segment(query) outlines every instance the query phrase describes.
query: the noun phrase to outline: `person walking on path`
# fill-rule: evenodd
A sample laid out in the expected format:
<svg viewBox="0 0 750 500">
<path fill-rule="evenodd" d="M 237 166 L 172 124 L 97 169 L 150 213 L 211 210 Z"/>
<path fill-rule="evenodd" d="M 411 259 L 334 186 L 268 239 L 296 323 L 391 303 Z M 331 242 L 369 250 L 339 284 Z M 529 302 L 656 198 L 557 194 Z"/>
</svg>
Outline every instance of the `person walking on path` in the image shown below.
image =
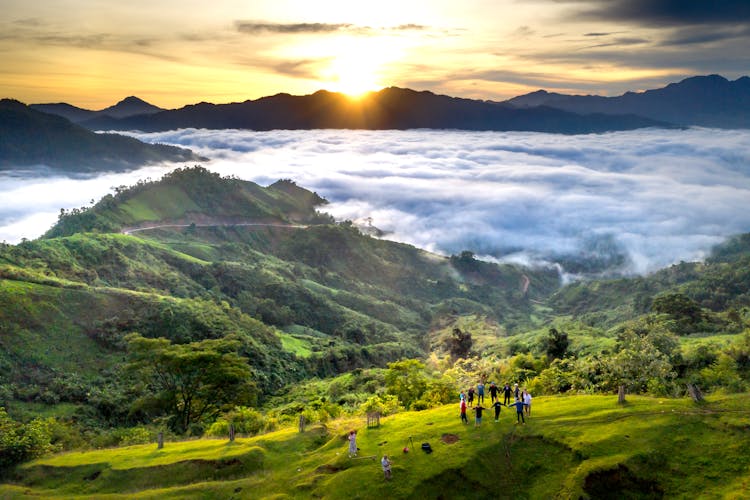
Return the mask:
<svg viewBox="0 0 750 500">
<path fill-rule="evenodd" d="M 473 404 L 474 398 L 474 388 L 472 387 L 470 387 L 467 393 L 468 399 L 467 403 L 470 405 Z"/>
<path fill-rule="evenodd" d="M 468 424 L 467 413 L 467 406 L 466 402 L 463 398 L 460 402 L 460 417 L 462 422 L 466 424 Z"/>
<path fill-rule="evenodd" d="M 351 458 L 356 457 L 357 453 L 356 436 L 356 432 L 353 430 L 351 430 L 348 437 L 349 443 L 349 457 Z"/>
<path fill-rule="evenodd" d="M 517 401 L 507 406 L 510 407 L 516 406 L 517 416 L 517 423 L 523 422 L 525 425 L 525 421 L 523 413 L 524 409 L 524 405 L 522 401 Z"/>
<path fill-rule="evenodd" d="M 524 406 L 526 413 L 527 416 L 530 416 L 531 406 L 532 397 L 524 387 L 523 396 L 523 400 Z"/>
<path fill-rule="evenodd" d="M 480 405 L 476 405 L 473 409 L 475 412 L 475 427 L 479 427 L 481 425 L 482 417 L 482 411 L 486 409 Z"/>
<path fill-rule="evenodd" d="M 387 455 L 384 455 L 381 460 L 381 464 L 384 474 L 384 476 L 386 480 L 390 480 L 391 478 L 391 462 L 388 457 Z"/>
<path fill-rule="evenodd" d="M 494 403 L 494 402 L 499 400 L 498 393 L 498 388 L 493 381 L 490 385 L 489 390 L 491 398 L 491 402 Z"/>
<path fill-rule="evenodd" d="M 492 408 L 494 408 L 495 413 L 495 417 L 494 422 L 498 422 L 499 417 L 501 410 L 501 406 L 505 406 L 497 400 L 492 404 Z"/>
<path fill-rule="evenodd" d="M 484 383 L 480 380 L 477 385 L 477 403 L 481 405 L 484 401 L 485 387 Z"/>
<path fill-rule="evenodd" d="M 503 403 L 507 406 L 510 402 L 511 394 L 511 389 L 510 385 L 506 382 L 504 385 L 503 389 L 504 399 Z"/>
</svg>

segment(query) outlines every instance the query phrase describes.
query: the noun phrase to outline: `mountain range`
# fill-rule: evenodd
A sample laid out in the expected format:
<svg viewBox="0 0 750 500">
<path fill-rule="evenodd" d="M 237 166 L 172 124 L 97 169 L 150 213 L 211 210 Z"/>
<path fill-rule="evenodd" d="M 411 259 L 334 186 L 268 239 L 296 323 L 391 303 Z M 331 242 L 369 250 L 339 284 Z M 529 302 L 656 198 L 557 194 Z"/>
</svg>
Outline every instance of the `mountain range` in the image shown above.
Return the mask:
<svg viewBox="0 0 750 500">
<path fill-rule="evenodd" d="M 695 126 L 726 128 L 750 128 L 750 78 L 744 77 L 731 81 L 718 75 L 692 77 L 662 88 L 610 97 L 591 95 L 567 95 L 541 90 L 500 102 L 458 98 L 391 86 L 355 100 L 343 94 L 321 90 L 311 95 L 295 96 L 283 93 L 242 102 L 215 104 L 204 102 L 170 110 L 159 108 L 134 97 L 130 97 L 108 108 L 92 111 L 61 103 L 30 105 L 37 110 L 60 115 L 93 130 L 127 130 L 160 131 L 179 128 L 234 128 L 260 130 L 337 128 L 354 129 L 409 129 L 416 128 L 583 133 L 627 130 L 646 127 Z"/>
<path fill-rule="evenodd" d="M 130 137 L 114 134 L 99 134 L 71 122 L 66 118 L 35 110 L 15 100 L 1 99 L 0 104 L 0 170 L 43 165 L 69 171 L 82 172 L 121 170 L 164 161 L 180 162 L 201 161 L 206 159 L 186 149 L 162 144 L 147 144 Z"/>
<path fill-rule="evenodd" d="M 630 113 L 643 117 L 664 121 L 681 126 L 698 126 L 722 128 L 750 128 L 750 77 L 745 76 L 734 81 L 730 81 L 718 75 L 690 77 L 678 83 L 672 83 L 663 88 L 650 90 L 643 92 L 628 92 L 618 97 L 607 97 L 591 95 L 568 95 L 549 92 L 542 90 L 510 99 L 505 103 L 521 109 L 532 109 L 545 106 L 577 113 L 600 113 L 611 115 Z"/>
</svg>

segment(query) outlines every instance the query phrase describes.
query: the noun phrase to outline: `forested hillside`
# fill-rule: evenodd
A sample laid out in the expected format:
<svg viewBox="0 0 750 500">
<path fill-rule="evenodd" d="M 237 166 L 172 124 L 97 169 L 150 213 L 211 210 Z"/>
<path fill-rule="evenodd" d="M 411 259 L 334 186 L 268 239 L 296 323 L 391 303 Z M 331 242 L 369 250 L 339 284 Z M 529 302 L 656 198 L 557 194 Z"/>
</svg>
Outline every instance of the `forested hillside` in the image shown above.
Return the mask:
<svg viewBox="0 0 750 500">
<path fill-rule="evenodd" d="M 741 235 L 722 245 L 704 263 L 681 263 L 648 276 L 576 283 L 561 288 L 557 269 L 533 269 L 478 261 L 469 250 L 447 258 L 361 233 L 350 221 L 336 222 L 323 212 L 325 200 L 287 180 L 266 187 L 217 175 L 196 167 L 177 170 L 162 179 L 119 188 L 92 206 L 61 213 L 58 223 L 42 238 L 0 248 L 0 402 L 21 431 L 38 437 L 17 449 L 15 462 L 45 451 L 129 443 L 151 439 L 156 428 L 178 435 L 222 434 L 230 422 L 250 434 L 292 423 L 301 415 L 314 422 L 376 409 L 384 413 L 425 409 L 452 401 L 457 389 L 482 381 L 519 381 L 536 395 L 566 393 L 611 393 L 619 389 L 662 396 L 685 396 L 689 384 L 703 391 L 744 391 L 750 379 L 749 295 L 750 235 Z"/>
</svg>

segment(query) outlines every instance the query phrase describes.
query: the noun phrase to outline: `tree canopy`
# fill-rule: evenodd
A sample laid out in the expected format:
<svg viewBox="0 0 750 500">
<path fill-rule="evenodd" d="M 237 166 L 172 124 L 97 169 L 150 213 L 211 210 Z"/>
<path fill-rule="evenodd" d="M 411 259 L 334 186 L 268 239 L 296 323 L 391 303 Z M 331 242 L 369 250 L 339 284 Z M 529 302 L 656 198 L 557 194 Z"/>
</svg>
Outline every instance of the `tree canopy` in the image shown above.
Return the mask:
<svg viewBox="0 0 750 500">
<path fill-rule="evenodd" d="M 251 372 L 246 360 L 237 353 L 241 343 L 231 339 L 206 340 L 185 344 L 173 344 L 165 338 L 145 338 L 138 334 L 132 334 L 127 337 L 129 362 L 128 369 L 143 386 L 145 394 L 134 403 L 134 407 L 155 417 L 166 416 L 169 427 L 176 432 L 185 433 L 194 424 L 214 418 L 223 411 L 238 405 L 249 405 L 255 402 L 256 392 L 255 384 L 251 380 Z"/>
</svg>

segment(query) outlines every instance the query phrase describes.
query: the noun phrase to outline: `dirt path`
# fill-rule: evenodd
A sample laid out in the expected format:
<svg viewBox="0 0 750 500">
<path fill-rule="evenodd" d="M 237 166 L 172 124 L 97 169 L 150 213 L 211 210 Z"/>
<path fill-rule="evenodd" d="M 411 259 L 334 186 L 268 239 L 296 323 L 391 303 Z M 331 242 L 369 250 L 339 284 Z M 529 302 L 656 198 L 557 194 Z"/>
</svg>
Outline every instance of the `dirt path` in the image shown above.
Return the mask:
<svg viewBox="0 0 750 500">
<path fill-rule="evenodd" d="M 527 292 L 530 284 L 530 280 L 527 275 L 523 274 L 522 277 L 523 282 L 522 285 L 522 292 L 525 296 Z"/>
<path fill-rule="evenodd" d="M 272 227 L 291 228 L 304 229 L 308 227 L 307 225 L 288 224 L 276 223 L 212 223 L 210 224 L 167 224 L 133 228 L 126 228 L 121 231 L 122 234 L 129 235 L 133 233 L 138 232 L 155 229 L 170 228 L 185 228 L 193 226 L 198 228 L 215 227 L 229 227 L 233 226 L 246 227 Z"/>
</svg>

